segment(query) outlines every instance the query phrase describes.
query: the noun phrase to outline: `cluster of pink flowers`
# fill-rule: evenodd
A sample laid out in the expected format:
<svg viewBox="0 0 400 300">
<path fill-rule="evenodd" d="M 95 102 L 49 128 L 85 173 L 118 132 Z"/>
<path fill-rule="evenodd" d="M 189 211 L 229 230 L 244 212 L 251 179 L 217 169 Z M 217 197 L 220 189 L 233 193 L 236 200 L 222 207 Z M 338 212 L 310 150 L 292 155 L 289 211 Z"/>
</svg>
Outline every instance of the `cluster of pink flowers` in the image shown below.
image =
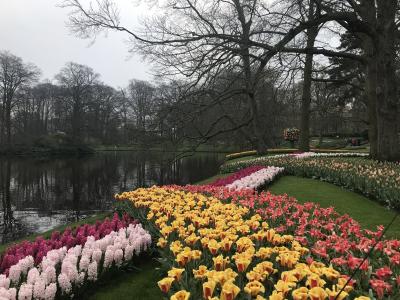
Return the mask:
<svg viewBox="0 0 400 300">
<path fill-rule="evenodd" d="M 240 170 L 229 176 L 225 178 L 219 179 L 208 185 L 212 187 L 217 187 L 224 186 L 230 189 L 236 190 L 249 189 L 253 190 L 265 185 L 273 181 L 278 175 L 284 171 L 284 168 L 276 167 L 252 166 L 247 168 Z"/>
<path fill-rule="evenodd" d="M 97 280 L 99 276 L 113 267 L 119 268 L 124 264 L 130 262 L 135 254 L 138 255 L 149 247 L 151 243 L 151 235 L 138 224 L 130 224 L 129 226 L 120 228 L 116 231 L 112 231 L 101 238 L 96 240 L 95 236 L 87 236 L 84 245 L 77 245 L 70 248 L 64 247 L 48 251 L 38 266 L 34 267 L 34 260 L 32 256 L 28 256 L 22 259 L 15 265 L 10 268 L 9 276 L 4 275 L 0 275 L 0 299 L 44 299 L 49 300 L 54 299 L 59 296 L 65 296 L 69 297 L 83 285 L 88 282 L 92 282 Z"/>
<path fill-rule="evenodd" d="M 357 222 L 347 215 L 340 215 L 332 208 L 322 208 L 316 203 L 310 203 L 301 204 L 294 198 L 284 195 L 273 195 L 268 192 L 255 193 L 249 190 L 235 191 L 224 187 L 192 186 L 170 186 L 170 188 L 210 194 L 222 200 L 230 201 L 249 208 L 258 213 L 278 232 L 294 235 L 299 242 L 311 249 L 308 260 L 310 264 L 315 260 L 334 265 L 335 269 L 344 274 L 351 274 L 362 262 L 365 256 L 382 235 L 383 227 L 378 227 L 377 231 L 363 230 Z M 379 242 L 369 258 L 361 265 L 361 270 L 355 277 L 354 287 L 362 291 L 373 290 L 375 297 L 382 299 L 390 295 L 394 299 L 400 299 L 400 240 L 394 240 L 384 239 Z"/>
<path fill-rule="evenodd" d="M 248 176 L 253 173 L 265 168 L 265 166 L 251 166 L 246 168 L 242 169 L 227 177 L 218 179 L 207 185 L 214 186 L 225 186 L 231 184 L 236 181 L 241 179 L 244 177 Z"/>
<path fill-rule="evenodd" d="M 235 181 L 225 187 L 235 190 L 239 190 L 248 189 L 252 190 L 257 189 L 267 184 L 272 182 L 278 175 L 284 171 L 284 168 L 278 167 L 266 167 L 255 172 L 247 176 Z"/>
<path fill-rule="evenodd" d="M 35 266 L 41 262 L 43 258 L 50 250 L 57 249 L 64 247 L 68 249 L 77 245 L 84 245 L 88 237 L 92 236 L 97 240 L 107 235 L 113 231 L 117 231 L 121 228 L 125 228 L 132 223 L 136 225 L 137 221 L 132 219 L 129 215 L 125 214 L 121 219 L 115 213 L 112 219 L 107 218 L 102 221 L 97 221 L 94 225 L 85 224 L 74 229 L 68 228 L 63 232 L 61 233 L 57 231 L 53 232 L 50 239 L 45 239 L 42 237 L 38 237 L 34 242 L 24 241 L 14 245 L 7 249 L 2 255 L 0 259 L 0 273 L 8 275 L 10 267 L 18 263 L 22 259 L 28 256 L 33 257 Z"/>
</svg>

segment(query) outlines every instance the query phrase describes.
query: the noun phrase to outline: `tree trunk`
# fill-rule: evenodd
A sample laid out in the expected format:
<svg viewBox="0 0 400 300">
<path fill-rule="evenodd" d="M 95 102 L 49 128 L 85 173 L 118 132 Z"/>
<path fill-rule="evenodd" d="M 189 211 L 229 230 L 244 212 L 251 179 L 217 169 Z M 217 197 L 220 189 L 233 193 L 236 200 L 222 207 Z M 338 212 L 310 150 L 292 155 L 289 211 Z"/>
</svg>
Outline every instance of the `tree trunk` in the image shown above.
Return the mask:
<svg viewBox="0 0 400 300">
<path fill-rule="evenodd" d="M 397 28 L 395 20 L 397 0 L 380 0 L 378 3 L 378 28 L 375 48 L 377 52 L 377 104 L 377 131 L 378 135 L 377 152 L 377 159 L 382 160 L 396 161 L 400 159 L 400 151 L 399 147 L 400 143 L 398 127 L 398 98 L 397 79 L 395 66 L 396 52 L 396 44 Z"/>
<path fill-rule="evenodd" d="M 9 102 L 8 99 L 6 103 L 5 114 L 5 127 L 4 125 L 6 132 L 6 145 L 8 149 L 11 145 L 11 99 Z"/>
<path fill-rule="evenodd" d="M 301 108 L 300 132 L 299 143 L 299 150 L 306 152 L 310 151 L 310 115 L 311 93 L 312 76 L 313 60 L 313 54 L 309 52 L 306 56 L 304 68 L 304 75 L 302 95 Z M 313 27 L 307 30 L 307 48 L 313 48 L 316 38 L 318 34 L 318 27 Z M 309 15 L 309 19 L 313 19 L 314 12 L 314 8 L 312 2 L 310 2 Z"/>
<path fill-rule="evenodd" d="M 72 137 L 75 144 L 79 144 L 82 142 L 81 137 L 81 133 L 83 129 L 81 125 L 81 106 L 80 101 L 79 99 L 75 99 L 73 106 L 72 118 Z"/>
<path fill-rule="evenodd" d="M 259 110 L 257 104 L 254 94 L 249 94 L 248 96 L 250 104 L 253 119 L 252 122 L 253 133 L 255 138 L 256 150 L 258 155 L 263 155 L 267 154 L 267 145 L 265 141 L 264 136 L 262 132 L 262 126 L 259 114 Z"/>
<path fill-rule="evenodd" d="M 377 88 L 376 83 L 377 85 L 377 70 L 376 59 L 373 55 L 368 58 L 367 70 L 366 87 L 368 110 L 368 120 L 369 124 L 368 133 L 368 137 L 370 144 L 370 156 L 375 159 L 377 158 L 378 145 L 377 144 L 378 140 L 377 139 L 377 110 L 376 106 L 377 102 L 377 96 L 376 92 Z"/>
</svg>

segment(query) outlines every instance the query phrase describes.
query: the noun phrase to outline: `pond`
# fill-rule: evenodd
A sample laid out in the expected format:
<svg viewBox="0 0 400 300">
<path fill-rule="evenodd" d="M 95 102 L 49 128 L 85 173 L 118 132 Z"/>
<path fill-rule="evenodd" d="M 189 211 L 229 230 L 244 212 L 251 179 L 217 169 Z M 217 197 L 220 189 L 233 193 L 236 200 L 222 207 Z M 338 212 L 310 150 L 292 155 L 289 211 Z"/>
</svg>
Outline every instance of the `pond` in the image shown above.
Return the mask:
<svg viewBox="0 0 400 300">
<path fill-rule="evenodd" d="M 47 231 L 57 226 L 83 218 L 111 208 L 113 201 L 113 195 L 120 192 L 153 185 L 178 184 L 194 183 L 216 174 L 223 159 L 224 155 L 215 153 L 199 153 L 178 159 L 173 153 L 157 152 L 116 152 L 100 152 L 94 155 L 78 158 L 48 158 L 44 159 L 20 157 L 12 158 L 0 158 L 0 192 L 1 206 L 0 219 L 1 223 L 0 234 L 0 242 L 4 243 L 34 233 Z"/>
</svg>

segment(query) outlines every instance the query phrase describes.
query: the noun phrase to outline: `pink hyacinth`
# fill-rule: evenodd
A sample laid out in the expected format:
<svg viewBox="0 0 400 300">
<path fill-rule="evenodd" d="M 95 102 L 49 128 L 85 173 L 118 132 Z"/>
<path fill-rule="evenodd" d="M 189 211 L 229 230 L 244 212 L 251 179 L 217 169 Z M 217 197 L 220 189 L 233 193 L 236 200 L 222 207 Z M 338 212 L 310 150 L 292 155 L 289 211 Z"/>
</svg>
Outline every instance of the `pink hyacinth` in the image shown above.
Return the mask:
<svg viewBox="0 0 400 300">
<path fill-rule="evenodd" d="M 44 280 L 43 279 L 39 279 L 34 283 L 33 288 L 33 295 L 34 299 L 43 299 L 43 298 L 45 294 L 46 284 Z"/>
<path fill-rule="evenodd" d="M 91 281 L 95 281 L 97 280 L 98 272 L 97 267 L 98 269 L 98 265 L 96 261 L 93 261 L 93 262 L 89 264 L 88 269 L 88 280 Z"/>
<path fill-rule="evenodd" d="M 63 273 L 61 273 L 58 277 L 58 283 L 60 287 L 63 294 L 68 294 L 71 292 L 72 288 L 71 282 L 70 281 L 67 275 Z"/>
<path fill-rule="evenodd" d="M 10 286 L 10 279 L 5 276 L 6 275 L 1 274 L 0 277 L 0 288 L 3 288 L 8 289 Z"/>
<path fill-rule="evenodd" d="M 31 300 L 33 295 L 33 286 L 30 284 L 23 283 L 20 288 L 18 294 L 18 300 Z"/>
<path fill-rule="evenodd" d="M 57 291 L 57 287 L 56 283 L 52 283 L 47 286 L 46 286 L 44 295 L 44 299 L 47 300 L 51 300 L 55 299 L 55 298 Z"/>
</svg>

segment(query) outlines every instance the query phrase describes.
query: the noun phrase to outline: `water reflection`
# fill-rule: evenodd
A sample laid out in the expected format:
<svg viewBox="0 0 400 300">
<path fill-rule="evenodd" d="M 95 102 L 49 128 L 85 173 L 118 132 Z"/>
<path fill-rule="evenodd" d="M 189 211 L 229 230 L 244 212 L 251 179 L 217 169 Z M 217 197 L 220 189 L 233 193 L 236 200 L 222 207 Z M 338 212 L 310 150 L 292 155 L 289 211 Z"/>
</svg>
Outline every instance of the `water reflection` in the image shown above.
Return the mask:
<svg viewBox="0 0 400 300">
<path fill-rule="evenodd" d="M 222 156 L 217 154 L 198 154 L 175 161 L 173 155 L 159 152 L 111 152 L 83 158 L 67 158 L 43 159 L 21 158 L 0 158 L 0 186 L 1 210 L 0 217 L 2 221 L 0 234 L 0 238 L 2 243 L 36 232 L 42 232 L 71 221 L 77 220 L 99 211 L 104 211 L 110 208 L 115 193 L 155 184 L 161 185 L 174 183 L 184 184 L 198 181 L 217 173 Z"/>
</svg>

